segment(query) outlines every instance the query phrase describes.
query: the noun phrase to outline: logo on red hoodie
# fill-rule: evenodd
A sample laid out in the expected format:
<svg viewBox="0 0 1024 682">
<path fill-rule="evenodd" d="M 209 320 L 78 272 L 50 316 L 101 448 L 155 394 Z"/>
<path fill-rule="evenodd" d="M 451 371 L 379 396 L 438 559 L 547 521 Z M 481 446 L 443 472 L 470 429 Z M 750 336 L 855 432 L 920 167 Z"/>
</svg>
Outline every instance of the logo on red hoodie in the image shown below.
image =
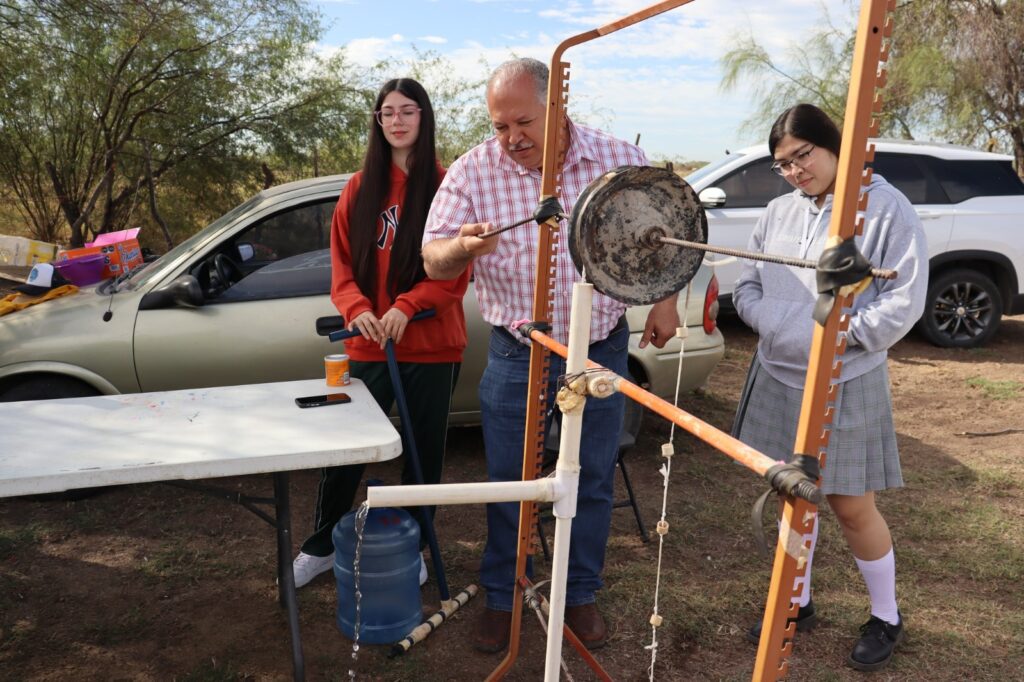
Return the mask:
<svg viewBox="0 0 1024 682">
<path fill-rule="evenodd" d="M 380 229 L 377 244 L 378 248 L 382 250 L 391 248 L 398 225 L 398 205 L 396 204 L 382 211 L 380 215 Z"/>
</svg>

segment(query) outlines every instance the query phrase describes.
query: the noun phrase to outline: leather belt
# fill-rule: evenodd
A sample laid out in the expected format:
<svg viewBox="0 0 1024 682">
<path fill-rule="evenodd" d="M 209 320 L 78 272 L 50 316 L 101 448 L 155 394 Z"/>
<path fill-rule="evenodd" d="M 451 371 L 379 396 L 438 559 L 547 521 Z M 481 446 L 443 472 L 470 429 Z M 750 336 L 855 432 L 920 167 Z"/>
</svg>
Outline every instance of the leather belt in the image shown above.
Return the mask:
<svg viewBox="0 0 1024 682">
<path fill-rule="evenodd" d="M 522 337 L 512 333 L 506 328 L 502 326 L 493 326 L 492 329 L 497 333 L 506 339 L 518 343 L 522 343 Z M 628 328 L 626 316 L 622 315 L 619 319 L 614 327 L 609 331 L 608 336 L 610 336 L 622 329 Z M 608 339 L 607 338 L 591 343 L 590 346 Z"/>
</svg>

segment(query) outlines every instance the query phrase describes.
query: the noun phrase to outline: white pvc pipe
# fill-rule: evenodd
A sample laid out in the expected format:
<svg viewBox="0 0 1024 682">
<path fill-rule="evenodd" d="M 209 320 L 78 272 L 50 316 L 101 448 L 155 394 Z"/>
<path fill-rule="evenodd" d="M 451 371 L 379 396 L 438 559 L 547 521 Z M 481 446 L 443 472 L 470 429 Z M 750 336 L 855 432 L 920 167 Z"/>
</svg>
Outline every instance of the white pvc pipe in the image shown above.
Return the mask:
<svg viewBox="0 0 1024 682">
<path fill-rule="evenodd" d="M 565 490 L 555 502 L 553 510 L 556 520 L 552 559 L 551 589 L 545 667 L 545 682 L 559 681 L 566 591 L 572 521 L 576 513 L 579 473 L 579 450 L 583 416 L 583 409 L 562 415 L 559 455 L 556 465 L 556 477 Z M 567 377 L 586 370 L 591 318 L 592 284 L 577 282 L 573 288 L 566 368 Z"/>
<path fill-rule="evenodd" d="M 582 426 L 582 410 L 562 415 L 560 449 L 554 477 L 528 481 L 489 482 L 450 484 L 394 486 L 373 486 L 367 489 L 367 503 L 371 507 L 507 502 L 528 500 L 553 502 L 556 521 L 552 560 L 551 591 L 545 671 L 545 682 L 557 682 L 560 674 L 562 635 L 572 520 L 576 513 L 579 473 L 579 449 Z M 566 374 L 582 373 L 586 368 L 589 339 L 593 285 L 576 282 L 573 291 Z"/>
<path fill-rule="evenodd" d="M 405 506 L 416 506 L 446 504 L 465 504 L 495 502 L 507 502 L 529 500 L 550 502 L 556 500 L 556 481 L 549 478 L 528 481 L 486 482 L 451 484 L 389 486 L 370 486 L 367 490 L 367 501 L 370 507 Z"/>
</svg>

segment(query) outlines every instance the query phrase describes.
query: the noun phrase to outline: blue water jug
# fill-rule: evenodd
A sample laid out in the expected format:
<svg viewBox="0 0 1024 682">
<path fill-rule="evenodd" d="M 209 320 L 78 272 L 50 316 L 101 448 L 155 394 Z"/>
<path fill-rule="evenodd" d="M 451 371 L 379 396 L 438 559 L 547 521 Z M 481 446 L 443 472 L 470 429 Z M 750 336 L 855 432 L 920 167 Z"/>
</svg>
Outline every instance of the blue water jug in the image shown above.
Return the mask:
<svg viewBox="0 0 1024 682">
<path fill-rule="evenodd" d="M 361 605 L 359 643 L 388 644 L 401 640 L 422 622 L 421 600 L 419 584 L 420 557 L 419 548 L 420 527 L 407 511 L 393 508 L 373 508 L 369 511 L 364 530 L 360 566 Z M 356 511 L 345 515 L 334 528 L 332 535 L 335 548 L 334 572 L 337 585 L 337 626 L 346 637 L 354 640 L 356 616 L 354 562 L 357 540 L 354 526 Z"/>
</svg>

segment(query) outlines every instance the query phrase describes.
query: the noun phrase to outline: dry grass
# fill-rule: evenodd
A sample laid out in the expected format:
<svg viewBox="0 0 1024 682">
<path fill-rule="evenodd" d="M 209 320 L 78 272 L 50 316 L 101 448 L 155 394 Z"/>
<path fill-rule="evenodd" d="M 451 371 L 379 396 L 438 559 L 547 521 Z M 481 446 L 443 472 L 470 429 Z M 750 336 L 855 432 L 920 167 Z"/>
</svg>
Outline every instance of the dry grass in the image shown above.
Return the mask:
<svg viewBox="0 0 1024 682">
<path fill-rule="evenodd" d="M 270 529 L 239 507 L 166 486 L 136 486 L 75 503 L 12 500 L 0 503 L 0 667 L 28 680 L 87 679 L 277 680 L 289 677 L 287 636 L 273 586 L 274 549 Z M 896 541 L 899 597 L 910 635 L 889 667 L 872 680 L 1020 680 L 1024 659 L 1024 473 L 1020 463 L 1024 434 L 973 440 L 952 435 L 963 430 L 992 431 L 1021 424 L 1019 403 L 990 396 L 967 380 L 979 376 L 1024 382 L 1024 318 L 1011 319 L 986 353 L 945 352 L 912 338 L 898 345 L 891 364 L 906 488 L 878 496 Z M 743 634 L 760 614 L 769 578 L 769 563 L 755 553 L 748 526 L 749 506 L 764 487 L 760 481 L 721 455 L 677 432 L 659 602 L 665 624 L 658 633 L 657 680 L 748 680 L 756 653 Z M 863 681 L 864 676 L 844 666 L 858 627 L 869 616 L 863 583 L 833 517 L 825 510 L 815 565 L 814 596 L 823 622 L 813 634 L 798 636 L 790 663 L 791 681 Z M 612 630 L 611 643 L 598 656 L 616 680 L 646 680 L 657 541 L 641 543 L 630 511 L 615 511 L 600 604 Z M 434 635 L 401 659 L 387 660 L 384 648 L 364 648 L 356 665 L 361 680 L 482 680 L 499 659 L 474 653 L 469 645 L 480 603 L 472 603 Z M 347 680 L 350 646 L 334 629 L 335 589 L 328 576 L 299 592 L 309 680 Z M 476 581 L 483 531 L 483 507 L 441 507 L 437 523 L 452 590 Z M 700 417 L 727 430 L 754 339 L 735 324 L 726 328 L 729 350 L 706 395 L 687 397 L 685 407 Z M 669 437 L 667 424 L 648 418 L 640 441 L 627 458 L 648 527 L 652 529 L 661 509 L 660 445 Z M 450 436 L 447 480 L 480 480 L 484 474 L 479 429 L 456 429 Z M 521 656 L 508 680 L 539 680 L 544 639 L 532 614 L 526 615 Z M 294 525 L 298 536 L 307 521 L 317 476 L 310 472 L 293 476 Z M 246 477 L 223 482 L 252 494 L 266 494 L 266 479 Z M 372 468 L 368 475 L 395 481 L 399 472 L 394 463 Z M 573 655 L 569 658 L 576 680 L 593 679 Z M 425 606 L 437 598 L 431 581 L 424 590 Z"/>
</svg>

